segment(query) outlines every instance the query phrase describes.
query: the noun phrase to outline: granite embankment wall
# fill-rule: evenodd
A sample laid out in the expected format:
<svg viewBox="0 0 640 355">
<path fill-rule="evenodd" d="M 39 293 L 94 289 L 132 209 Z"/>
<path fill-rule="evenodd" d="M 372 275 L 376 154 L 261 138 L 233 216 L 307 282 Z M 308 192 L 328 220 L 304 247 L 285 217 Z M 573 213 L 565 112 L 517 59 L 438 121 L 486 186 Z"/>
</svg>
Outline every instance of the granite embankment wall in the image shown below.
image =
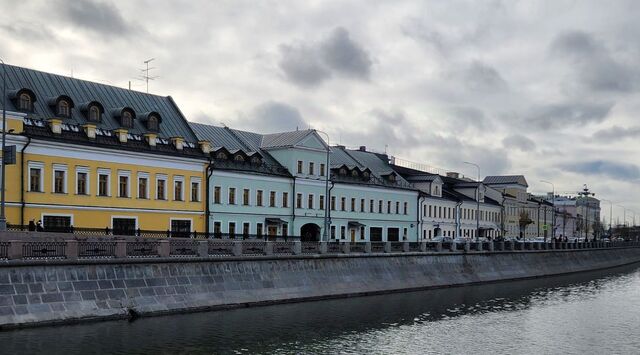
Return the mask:
<svg viewBox="0 0 640 355">
<path fill-rule="evenodd" d="M 135 315 L 149 315 L 283 302 L 297 301 L 459 285 L 536 277 L 614 267 L 640 261 L 640 247 L 627 248 L 529 251 L 423 253 L 342 255 L 295 255 L 280 257 L 182 259 L 168 258 L 123 261 L 117 260 L 26 262 L 22 264 L 8 263 L 0 267 L 0 327 L 6 328 L 96 319 L 125 318 Z"/>
</svg>

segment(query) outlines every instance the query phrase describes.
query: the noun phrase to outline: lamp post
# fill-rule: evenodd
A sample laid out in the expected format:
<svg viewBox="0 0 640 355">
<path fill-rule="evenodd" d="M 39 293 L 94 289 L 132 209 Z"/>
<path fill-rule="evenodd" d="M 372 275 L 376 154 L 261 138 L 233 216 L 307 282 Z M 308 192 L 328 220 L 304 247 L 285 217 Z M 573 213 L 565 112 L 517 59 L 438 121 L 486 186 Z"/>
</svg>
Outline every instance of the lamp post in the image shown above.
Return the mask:
<svg viewBox="0 0 640 355">
<path fill-rule="evenodd" d="M 552 239 L 556 238 L 555 237 L 555 223 L 556 225 L 555 216 L 555 187 L 553 183 L 549 181 L 543 180 L 539 181 L 548 184 L 552 185 Z M 545 236 L 545 242 L 546 240 L 546 234 Z"/>
<path fill-rule="evenodd" d="M 620 205 L 617 205 L 617 206 L 622 208 L 623 210 L 623 226 L 627 227 L 626 226 L 626 210 L 627 210 L 624 206 Z"/>
<path fill-rule="evenodd" d="M 480 215 L 480 183 L 481 185 L 480 178 L 480 166 L 477 164 L 470 162 L 466 162 L 466 161 L 463 163 L 474 166 L 477 168 L 478 177 L 477 180 L 478 183 L 476 193 L 477 208 L 476 213 L 476 242 L 480 241 L 479 240 L 479 233 L 480 229 L 479 225 Z"/>
<path fill-rule="evenodd" d="M 609 238 L 612 238 L 612 210 L 613 202 L 610 200 L 605 199 L 601 199 L 601 201 L 604 201 L 609 203 L 610 205 L 610 210 L 609 227 Z"/>
<path fill-rule="evenodd" d="M 0 231 L 7 231 L 7 224 L 5 212 L 6 199 L 5 198 L 5 187 L 6 183 L 5 178 L 6 166 L 5 162 L 6 134 L 7 129 L 6 118 L 6 66 L 3 60 L 1 58 L 0 61 L 2 64 L 3 72 L 2 103 L 2 163 L 1 167 L 0 196 Z"/>
<path fill-rule="evenodd" d="M 325 171 L 325 183 L 324 220 L 324 229 L 322 239 L 324 241 L 328 241 L 329 225 L 329 203 L 330 199 L 329 192 L 329 188 L 330 168 L 329 164 L 330 156 L 330 139 L 328 134 L 323 131 L 315 130 L 316 132 L 321 133 L 325 135 L 327 140 L 326 158 Z"/>
</svg>

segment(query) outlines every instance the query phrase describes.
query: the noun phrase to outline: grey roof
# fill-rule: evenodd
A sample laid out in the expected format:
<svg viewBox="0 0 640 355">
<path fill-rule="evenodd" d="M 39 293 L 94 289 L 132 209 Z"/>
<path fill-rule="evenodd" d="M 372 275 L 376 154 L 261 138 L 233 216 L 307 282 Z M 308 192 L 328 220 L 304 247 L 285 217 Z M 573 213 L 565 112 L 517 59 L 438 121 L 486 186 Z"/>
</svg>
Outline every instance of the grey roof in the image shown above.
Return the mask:
<svg viewBox="0 0 640 355">
<path fill-rule="evenodd" d="M 287 132 L 283 132 L 271 134 L 262 135 L 262 141 L 260 147 L 265 149 L 274 148 L 280 148 L 289 147 L 293 146 L 299 142 L 315 130 L 306 129 L 308 130 L 303 130 Z"/>
<path fill-rule="evenodd" d="M 128 130 L 131 134 L 143 134 L 147 132 L 145 125 L 141 122 L 142 114 L 151 111 L 158 112 L 162 120 L 158 136 L 164 138 L 179 136 L 190 142 L 197 142 L 196 137 L 182 114 L 173 100 L 170 96 L 165 97 L 83 80 L 10 65 L 6 65 L 7 83 L 7 96 L 12 91 L 25 88 L 31 90 L 35 95 L 34 111 L 28 114 L 29 118 L 43 119 L 55 117 L 55 113 L 49 104 L 51 99 L 63 95 L 70 97 L 74 105 L 69 118 L 63 118 L 63 123 L 75 125 L 80 125 L 88 122 L 80 109 L 83 104 L 93 101 L 99 102 L 104 109 L 98 128 L 106 130 L 113 130 L 120 127 L 119 122 L 111 115 L 114 108 L 131 107 L 135 112 L 134 128 Z M 8 96 L 6 110 L 18 111 Z M 3 79 L 0 74 L 0 87 Z"/>
<path fill-rule="evenodd" d="M 342 146 L 336 146 L 331 148 L 331 164 L 333 168 L 344 164 L 348 166 L 356 165 L 362 170 L 368 168 L 375 177 L 381 182 L 387 181 L 382 176 L 394 173 L 397 175 L 395 186 L 406 188 L 412 188 L 410 184 L 392 168 L 386 157 L 375 153 L 364 151 L 347 149 Z M 387 186 L 391 184 L 383 184 Z"/>
<path fill-rule="evenodd" d="M 490 185 L 494 184 L 498 185 L 503 184 L 518 184 L 523 186 L 528 187 L 528 183 L 523 175 L 504 175 L 502 176 L 486 176 L 483 181 L 485 184 Z"/>
</svg>

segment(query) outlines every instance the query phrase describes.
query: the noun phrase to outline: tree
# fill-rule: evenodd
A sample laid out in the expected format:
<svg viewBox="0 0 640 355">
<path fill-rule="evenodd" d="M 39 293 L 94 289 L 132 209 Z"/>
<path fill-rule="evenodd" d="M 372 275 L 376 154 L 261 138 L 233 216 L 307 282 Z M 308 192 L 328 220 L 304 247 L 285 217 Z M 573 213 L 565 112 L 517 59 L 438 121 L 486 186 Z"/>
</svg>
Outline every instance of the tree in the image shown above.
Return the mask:
<svg viewBox="0 0 640 355">
<path fill-rule="evenodd" d="M 519 217 L 520 237 L 523 238 L 525 230 L 528 225 L 533 223 L 533 221 L 530 217 L 528 212 L 524 210 L 522 210 L 519 215 Z"/>
</svg>

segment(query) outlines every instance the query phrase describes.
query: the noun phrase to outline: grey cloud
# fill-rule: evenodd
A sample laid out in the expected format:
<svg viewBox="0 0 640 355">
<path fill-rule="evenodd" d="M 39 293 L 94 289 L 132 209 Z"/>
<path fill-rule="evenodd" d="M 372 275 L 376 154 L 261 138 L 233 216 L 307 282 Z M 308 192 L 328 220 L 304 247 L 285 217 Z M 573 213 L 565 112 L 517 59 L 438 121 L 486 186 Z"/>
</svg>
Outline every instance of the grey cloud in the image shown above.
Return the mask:
<svg viewBox="0 0 640 355">
<path fill-rule="evenodd" d="M 524 152 L 529 152 L 535 150 L 536 146 L 535 142 L 527 137 L 520 134 L 514 134 L 504 138 L 502 141 L 503 146 L 507 148 L 513 148 L 518 149 Z"/>
<path fill-rule="evenodd" d="M 566 31 L 559 34 L 555 37 L 550 46 L 552 52 L 562 55 L 567 55 L 580 57 L 587 55 L 592 55 L 603 50 L 604 50 L 591 35 L 581 31 Z"/>
<path fill-rule="evenodd" d="M 368 80 L 371 73 L 372 61 L 368 53 L 359 44 L 352 40 L 347 30 L 339 26 L 331 32 L 326 38 L 318 42 L 289 44 L 280 45 L 280 59 L 278 64 L 288 80 L 299 86 L 312 87 L 317 86 L 334 75 L 353 79 Z"/>
<path fill-rule="evenodd" d="M 318 85 L 327 79 L 331 77 L 330 71 L 321 63 L 315 50 L 302 44 L 296 45 L 280 45 L 281 58 L 279 66 L 285 74 L 288 80 L 298 85 L 305 86 L 314 86 Z"/>
<path fill-rule="evenodd" d="M 57 41 L 57 36 L 49 29 L 40 24 L 35 23 L 16 22 L 0 25 L 0 31 L 5 32 L 9 38 L 20 39 L 31 42 L 53 42 Z"/>
<path fill-rule="evenodd" d="M 337 27 L 331 34 L 321 45 L 321 50 L 323 58 L 326 63 L 330 68 L 347 76 L 362 79 L 368 79 L 370 75 L 371 67 L 373 63 L 368 54 L 360 45 L 352 40 L 347 30 L 341 27 Z"/>
<path fill-rule="evenodd" d="M 304 120 L 298 109 L 288 104 L 274 101 L 268 101 L 257 106 L 250 112 L 249 116 L 240 120 L 240 125 L 252 131 L 263 133 L 269 133 L 287 131 L 292 131 L 298 129 L 304 129 L 308 128 L 308 124 Z"/>
<path fill-rule="evenodd" d="M 613 106 L 613 103 L 562 103 L 545 105 L 532 108 L 525 115 L 525 119 L 524 124 L 528 126 L 531 124 L 542 129 L 552 129 L 596 123 L 604 121 Z"/>
<path fill-rule="evenodd" d="M 452 117 L 451 122 L 455 129 L 462 130 L 462 131 L 472 127 L 478 129 L 482 130 L 486 129 L 491 126 L 490 122 L 485 115 L 483 111 L 475 107 L 467 106 L 455 106 L 450 108 L 450 112 L 452 113 Z"/>
<path fill-rule="evenodd" d="M 472 90 L 481 91 L 488 90 L 497 91 L 505 89 L 507 87 L 507 83 L 496 69 L 479 61 L 473 61 L 463 73 L 463 77 L 467 86 Z"/>
<path fill-rule="evenodd" d="M 132 26 L 128 24 L 122 16 L 119 10 L 111 3 L 87 0 L 75 0 L 60 4 L 60 7 L 65 10 L 68 20 L 80 27 L 99 33 L 107 35 L 122 35 L 131 31 Z"/>
<path fill-rule="evenodd" d="M 623 139 L 636 137 L 640 136 L 640 126 L 634 126 L 626 128 L 617 126 L 613 126 L 613 127 L 597 131 L 593 134 L 592 138 L 602 141 L 614 141 Z"/>
<path fill-rule="evenodd" d="M 640 168 L 633 164 L 613 162 L 614 161 L 594 160 L 575 163 L 570 163 L 563 165 L 568 170 L 576 173 L 588 175 L 597 175 L 606 176 L 614 179 L 627 181 L 630 180 L 635 180 L 640 178 Z"/>
</svg>

